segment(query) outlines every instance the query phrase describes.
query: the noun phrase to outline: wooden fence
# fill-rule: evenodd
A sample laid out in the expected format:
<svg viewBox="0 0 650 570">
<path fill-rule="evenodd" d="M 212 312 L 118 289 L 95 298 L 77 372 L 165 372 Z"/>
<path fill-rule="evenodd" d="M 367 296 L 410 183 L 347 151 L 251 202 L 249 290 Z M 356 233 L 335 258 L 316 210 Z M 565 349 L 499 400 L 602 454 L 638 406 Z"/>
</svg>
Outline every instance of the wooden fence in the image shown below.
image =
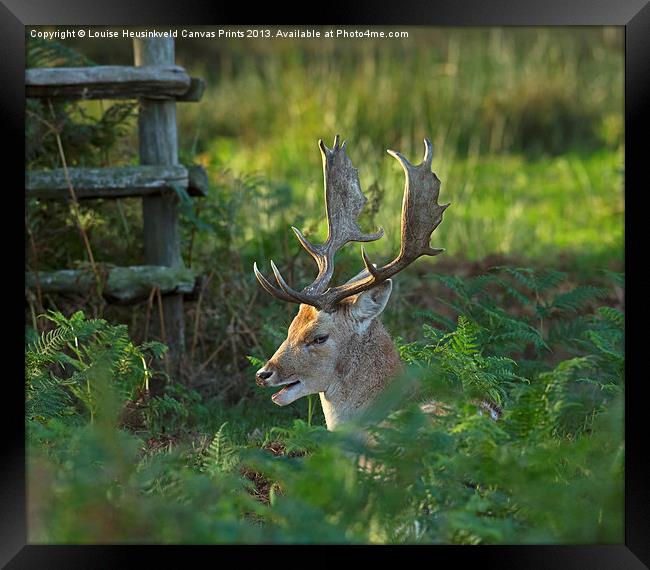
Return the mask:
<svg viewBox="0 0 650 570">
<path fill-rule="evenodd" d="M 26 97 L 57 99 L 138 99 L 139 166 L 104 168 L 66 168 L 43 171 L 27 171 L 25 178 L 26 196 L 45 200 L 70 200 L 72 187 L 76 199 L 116 199 L 141 196 L 143 207 L 144 265 L 132 267 L 112 267 L 104 272 L 100 291 L 108 302 L 132 303 L 150 298 L 154 292 L 161 293 L 162 313 L 158 329 L 160 338 L 169 346 L 168 363 L 171 376 L 178 374 L 185 345 L 185 329 L 182 297 L 195 289 L 196 275 L 184 266 L 180 251 L 179 228 L 179 191 L 186 191 L 190 196 L 201 197 L 207 193 L 207 175 L 201 167 L 179 165 L 176 117 L 176 101 L 200 101 L 204 88 L 204 80 L 189 77 L 183 68 L 175 65 L 174 42 L 172 38 L 134 39 L 134 66 L 101 66 L 70 68 L 35 68 L 26 70 Z M 88 271 L 65 269 L 59 271 L 26 273 L 26 288 L 45 293 L 84 293 L 96 286 L 97 275 Z"/>
</svg>

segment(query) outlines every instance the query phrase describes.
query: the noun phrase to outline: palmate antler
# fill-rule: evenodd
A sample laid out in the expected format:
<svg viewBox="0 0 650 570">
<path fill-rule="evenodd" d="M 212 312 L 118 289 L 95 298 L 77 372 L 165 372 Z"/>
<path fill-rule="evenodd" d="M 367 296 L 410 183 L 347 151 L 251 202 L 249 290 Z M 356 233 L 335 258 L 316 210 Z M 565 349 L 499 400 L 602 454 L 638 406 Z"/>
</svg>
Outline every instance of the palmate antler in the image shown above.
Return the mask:
<svg viewBox="0 0 650 570">
<path fill-rule="evenodd" d="M 400 254 L 393 261 L 379 268 L 372 264 L 362 245 L 361 252 L 366 271 L 355 280 L 333 288 L 327 288 L 334 272 L 334 257 L 337 251 L 350 241 L 367 242 L 376 240 L 383 236 L 383 228 L 372 234 L 364 234 L 358 226 L 358 218 L 366 202 L 360 187 L 358 173 L 345 152 L 346 142 L 339 146 L 339 135 L 335 136 L 333 149 L 328 149 L 321 140 L 319 144 L 322 153 L 325 184 L 326 213 L 328 222 L 328 238 L 323 244 L 315 245 L 309 242 L 297 228 L 291 227 L 301 244 L 318 264 L 319 272 L 314 282 L 299 292 L 291 288 L 283 278 L 273 261 L 271 265 L 277 284 L 273 284 L 260 273 L 255 262 L 254 269 L 256 277 L 265 290 L 281 300 L 311 305 L 321 310 L 332 311 L 341 300 L 369 289 L 395 275 L 423 255 L 433 256 L 442 253 L 445 249 L 434 249 L 429 246 L 431 234 L 441 222 L 443 213 L 450 204 L 439 205 L 437 201 L 441 182 L 431 170 L 432 146 L 429 140 L 425 138 L 425 153 L 422 163 L 414 167 L 399 151 L 387 151 L 399 161 L 404 170 L 406 178 L 402 209 Z"/>
</svg>

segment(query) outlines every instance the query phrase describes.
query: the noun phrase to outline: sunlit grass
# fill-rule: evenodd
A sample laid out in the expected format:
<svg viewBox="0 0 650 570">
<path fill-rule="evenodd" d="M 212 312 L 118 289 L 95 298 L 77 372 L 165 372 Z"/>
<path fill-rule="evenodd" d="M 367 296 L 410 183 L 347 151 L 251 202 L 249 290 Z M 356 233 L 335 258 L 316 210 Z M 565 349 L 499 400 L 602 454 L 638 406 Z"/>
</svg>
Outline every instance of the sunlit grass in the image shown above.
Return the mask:
<svg viewBox="0 0 650 570">
<path fill-rule="evenodd" d="M 618 28 L 588 28 L 409 28 L 409 40 L 381 41 L 223 41 L 218 44 L 178 42 L 176 59 L 193 74 L 204 77 L 208 86 L 201 103 L 177 105 L 181 159 L 204 163 L 213 182 L 223 184 L 223 171 L 245 181 L 202 201 L 232 199 L 239 216 L 236 245 L 242 254 L 268 258 L 295 246 L 288 227 L 295 223 L 317 238 L 324 238 L 321 158 L 316 142 L 322 137 L 329 145 L 337 132 L 349 142 L 349 152 L 366 190 L 377 184 L 385 196 L 374 223 L 386 228 L 386 239 L 367 248 L 377 258 L 389 256 L 397 249 L 403 176 L 399 165 L 384 152 L 389 148 L 398 149 L 415 162 L 422 156 L 422 138 L 430 137 L 434 146 L 434 169 L 443 183 L 440 200 L 454 204 L 434 237 L 434 246 L 446 247 L 448 255 L 473 260 L 493 253 L 543 259 L 550 263 L 561 252 L 607 263 L 623 259 L 623 32 Z M 96 101 L 86 103 L 89 114 L 102 112 Z M 255 188 L 246 190 L 246 182 L 255 179 Z M 203 233 L 198 240 L 216 238 Z"/>
<path fill-rule="evenodd" d="M 433 245 L 446 248 L 448 255 L 471 259 L 479 259 L 491 253 L 536 258 L 544 255 L 550 264 L 561 251 L 582 251 L 622 259 L 623 237 L 623 189 L 622 156 L 616 152 L 601 152 L 590 156 L 573 155 L 527 161 L 521 155 L 493 156 L 447 161 L 441 156 L 435 157 L 433 167 L 442 181 L 440 203 L 452 203 L 433 239 Z M 322 190 L 322 172 L 317 151 L 312 149 L 311 157 L 286 174 L 281 181 L 290 188 L 290 195 L 284 198 L 282 210 L 277 209 L 277 200 L 259 198 L 241 205 L 248 211 L 247 219 L 258 219 L 260 224 L 251 224 L 244 240 L 255 240 L 260 232 L 289 231 L 289 224 L 298 221 L 314 221 L 317 225 L 316 236 L 322 239 L 326 235 Z M 375 222 L 386 229 L 386 238 L 367 247 L 370 254 L 389 255 L 399 249 L 399 225 L 404 179 L 400 166 L 387 155 L 383 163 L 373 163 L 374 172 L 355 156 L 359 154 L 353 143 L 348 153 L 360 168 L 360 176 L 364 189 L 377 182 L 386 192 Z M 245 163 L 251 151 L 242 146 L 231 150 L 232 160 L 226 159 L 236 173 L 236 165 Z"/>
<path fill-rule="evenodd" d="M 422 138 L 430 137 L 434 145 L 434 169 L 442 181 L 440 201 L 453 203 L 432 242 L 447 249 L 448 254 L 474 260 L 496 253 L 551 260 L 562 251 L 603 260 L 622 259 L 623 236 L 622 63 L 622 34 L 615 28 L 571 29 L 412 29 L 409 41 L 340 43 L 312 42 L 225 43 L 214 62 L 196 65 L 196 72 L 208 78 L 208 89 L 201 104 L 179 107 L 179 122 L 187 154 L 208 166 L 216 180 L 223 169 L 243 178 L 255 176 L 268 182 L 269 189 L 243 199 L 244 219 L 251 222 L 243 231 L 240 246 L 244 250 L 265 235 L 279 235 L 293 223 L 306 225 L 319 239 L 324 237 L 321 160 L 316 141 L 322 137 L 329 145 L 336 132 L 349 141 L 348 148 L 365 190 L 376 183 L 385 194 L 375 223 L 386 228 L 386 239 L 368 247 L 371 256 L 390 256 L 398 247 L 403 174 L 397 163 L 384 152 L 392 147 L 416 162 L 422 155 Z"/>
<path fill-rule="evenodd" d="M 177 41 L 177 62 L 207 81 L 202 102 L 177 105 L 181 161 L 201 161 L 220 190 L 201 202 L 204 212 L 211 202 L 230 200 L 238 217 L 235 244 L 243 255 L 267 258 L 295 247 L 288 227 L 295 223 L 316 238 L 324 237 L 321 160 L 316 141 L 321 137 L 329 144 L 337 133 L 349 141 L 349 152 L 366 190 L 377 184 L 385 196 L 374 223 L 385 227 L 386 238 L 368 249 L 376 257 L 392 255 L 398 245 L 398 221 L 403 181 L 400 166 L 384 152 L 389 148 L 398 149 L 415 162 L 422 156 L 422 138 L 430 137 L 434 146 L 434 169 L 443 183 L 440 199 L 453 204 L 434 238 L 434 245 L 447 248 L 447 254 L 473 260 L 494 253 L 553 261 L 560 252 L 606 262 L 623 260 L 623 34 L 621 28 L 408 28 L 410 38 L 390 41 L 263 40 Z M 102 103 L 86 102 L 83 109 L 98 118 Z M 110 161 L 134 162 L 138 156 L 120 158 L 116 149 Z M 98 63 L 109 63 L 107 54 L 89 53 Z M 205 232 L 197 240 L 207 242 L 218 238 Z M 135 135 L 126 141 L 135 149 Z"/>
</svg>

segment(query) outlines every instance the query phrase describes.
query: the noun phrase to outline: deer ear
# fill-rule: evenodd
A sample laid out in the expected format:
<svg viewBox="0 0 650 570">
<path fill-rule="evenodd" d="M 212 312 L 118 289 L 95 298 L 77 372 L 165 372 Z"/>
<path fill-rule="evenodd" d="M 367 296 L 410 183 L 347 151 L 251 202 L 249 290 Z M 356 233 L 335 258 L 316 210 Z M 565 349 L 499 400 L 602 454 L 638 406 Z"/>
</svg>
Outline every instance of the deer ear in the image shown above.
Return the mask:
<svg viewBox="0 0 650 570">
<path fill-rule="evenodd" d="M 357 295 L 350 302 L 350 314 L 356 320 L 361 322 L 368 321 L 378 316 L 384 309 L 390 297 L 392 290 L 392 281 L 389 279 L 372 288 Z"/>
</svg>

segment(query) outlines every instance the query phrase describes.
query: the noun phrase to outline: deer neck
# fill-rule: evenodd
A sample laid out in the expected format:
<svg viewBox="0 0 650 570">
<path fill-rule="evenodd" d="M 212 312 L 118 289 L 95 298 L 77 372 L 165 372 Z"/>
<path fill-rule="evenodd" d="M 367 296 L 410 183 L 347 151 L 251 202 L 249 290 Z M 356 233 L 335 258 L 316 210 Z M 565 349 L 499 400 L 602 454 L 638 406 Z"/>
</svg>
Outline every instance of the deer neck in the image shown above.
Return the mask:
<svg viewBox="0 0 650 570">
<path fill-rule="evenodd" d="M 354 335 L 348 345 L 340 351 L 330 387 L 324 392 L 319 393 L 328 430 L 333 430 L 339 423 L 355 418 L 373 403 L 392 380 L 401 367 L 401 361 L 391 338 L 381 323 L 375 319 L 365 330 Z"/>
</svg>

